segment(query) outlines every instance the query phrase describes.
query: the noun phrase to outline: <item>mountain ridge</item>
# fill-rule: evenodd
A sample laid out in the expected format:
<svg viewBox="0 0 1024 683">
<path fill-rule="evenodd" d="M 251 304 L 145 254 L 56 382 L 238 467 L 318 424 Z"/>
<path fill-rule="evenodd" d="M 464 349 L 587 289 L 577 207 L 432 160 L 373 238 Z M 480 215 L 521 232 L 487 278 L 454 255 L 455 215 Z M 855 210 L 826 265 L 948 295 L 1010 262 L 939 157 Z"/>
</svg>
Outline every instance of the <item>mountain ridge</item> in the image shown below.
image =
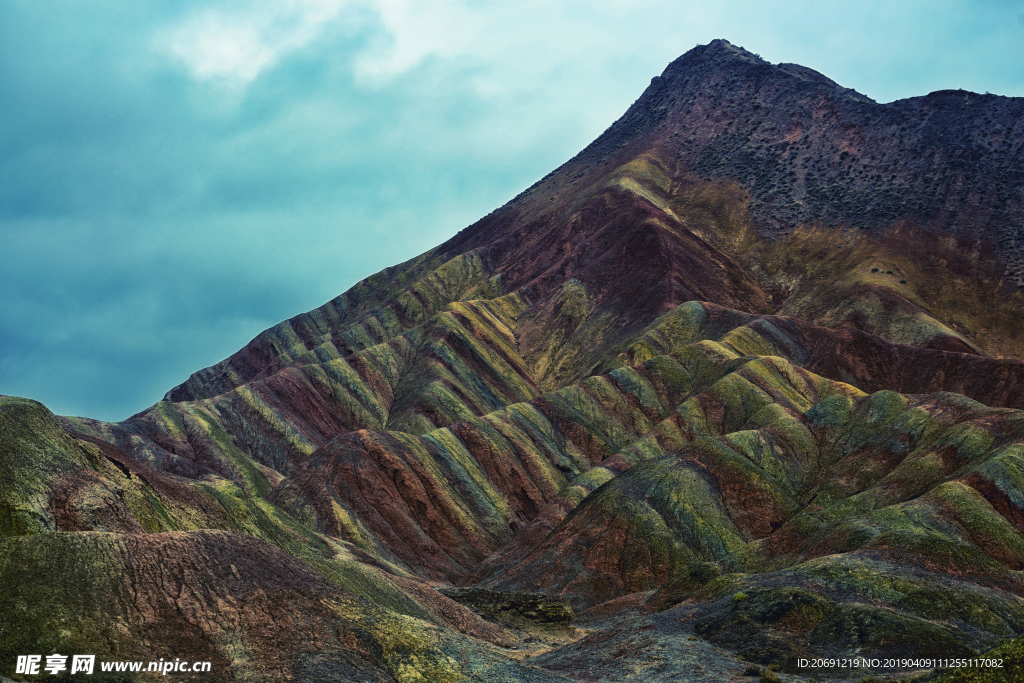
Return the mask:
<svg viewBox="0 0 1024 683">
<path fill-rule="evenodd" d="M 539 212 L 570 210 L 564 203 L 579 201 L 574 180 L 584 184 L 593 174 L 614 172 L 612 156 L 623 146 L 631 146 L 620 156 L 637 155 L 634 148 L 648 144 L 652 127 L 665 131 L 671 122 L 666 120 L 668 108 L 663 104 L 669 84 L 676 85 L 693 77 L 692 72 L 700 77 L 712 74 L 708 80 L 715 82 L 714 75 L 738 65 L 755 75 L 751 77 L 754 82 L 768 83 L 780 79 L 804 83 L 800 89 L 813 91 L 818 94 L 874 106 L 880 111 L 894 111 L 900 109 L 916 109 L 923 101 L 940 105 L 936 116 L 943 113 L 951 98 L 979 98 L 982 104 L 1001 103 L 1014 118 L 1013 128 L 1016 141 L 1000 161 L 1005 166 L 1012 162 L 1024 162 L 1024 145 L 1020 141 L 1024 136 L 1024 98 L 1002 98 L 990 95 L 981 96 L 963 91 L 937 91 L 921 98 L 911 98 L 880 106 L 865 96 L 840 86 L 820 74 L 812 78 L 805 77 L 811 70 L 802 67 L 799 71 L 791 65 L 773 65 L 723 40 L 717 40 L 706 46 L 695 48 L 670 64 L 620 119 L 574 158 L 516 197 L 503 207 L 465 229 L 438 247 L 405 264 L 386 269 L 363 282 L 371 283 L 413 263 L 421 263 L 431 255 L 442 256 L 468 252 L 482 246 L 497 233 L 528 220 Z M 1012 264 L 1008 271 L 1009 279 L 1016 277 L 1018 263 L 1024 256 L 1024 233 L 1009 224 L 1015 221 L 1024 224 L 1024 195 L 1019 188 L 1024 187 L 1024 165 L 1016 164 L 1010 169 L 985 170 L 988 175 L 998 173 L 999 177 L 1014 176 L 1009 180 L 999 180 L 995 188 L 1017 185 L 1016 197 L 1000 216 L 987 216 L 987 223 L 963 221 L 948 212 L 944 219 L 930 215 L 916 216 L 908 211 L 901 213 L 891 210 L 861 227 L 877 230 L 910 218 L 924 221 L 941 229 L 968 232 L 967 238 L 975 242 L 988 238 L 998 242 L 997 254 Z M 758 193 L 766 188 L 756 182 L 751 187 L 752 213 L 759 231 L 773 236 L 781 233 L 777 223 L 785 219 L 790 226 L 809 221 L 811 217 L 783 209 L 779 215 L 779 197 L 792 196 L 792 189 L 776 180 L 771 186 L 772 207 L 761 207 L 766 201 Z M 709 162 L 705 154 L 681 149 L 687 145 L 676 145 L 674 162 L 682 167 L 672 172 L 672 181 L 678 183 L 678 177 L 689 175 L 691 168 L 697 177 L 722 178 L 742 175 L 731 171 L 727 164 Z M 347 308 L 343 295 L 305 315 L 332 320 L 339 320 Z M 817 199 L 816 217 L 831 216 L 831 223 L 842 225 L 852 222 L 853 218 L 842 206 L 824 205 Z M 298 321 L 294 318 L 287 321 L 307 344 L 315 335 L 308 321 Z M 842 157 L 845 152 L 855 160 L 859 158 L 851 143 L 842 149 L 834 146 L 834 158 Z M 256 363 L 260 355 L 260 335 L 239 353 L 251 350 Z M 180 385 L 167 393 L 167 398 L 180 399 L 191 395 Z M 801 124 L 796 124 L 791 132 L 780 137 L 787 149 L 792 145 L 785 141 L 794 134 L 802 135 Z M 891 167 L 884 171 L 881 165 L 872 166 L 873 176 L 893 175 Z M 843 124 L 851 129 L 844 134 L 856 139 L 865 133 L 850 124 Z M 563 187 L 550 185 L 568 174 L 573 176 L 568 182 L 561 180 Z M 708 103 L 695 101 L 691 106 L 702 111 Z M 833 124 L 845 112 L 830 112 Z M 763 214 L 770 208 L 778 214 L 769 220 Z M 569 196 L 563 201 L 549 195 L 564 193 Z M 797 165 L 801 167 L 821 162 L 804 160 Z M 921 149 L 916 156 L 940 152 Z M 769 92 L 769 96 L 777 98 L 789 94 Z M 519 206 L 533 199 L 534 208 Z M 722 117 L 718 111 L 710 111 L 706 116 Z M 979 184 L 969 177 L 959 183 Z M 973 205 L 984 203 L 984 192 Z M 770 101 L 763 104 L 755 103 L 757 109 L 770 105 Z M 544 199 L 555 202 L 554 206 L 544 205 Z M 807 119 L 807 112 L 801 111 L 798 115 Z M 721 121 L 714 121 L 715 128 L 720 127 Z M 762 165 L 768 161 L 762 158 L 758 163 Z M 583 171 L 577 170 L 582 165 L 588 166 Z M 908 201 L 922 201 L 918 196 Z M 978 116 L 990 116 L 989 111 Z M 972 170 L 964 167 L 960 172 Z M 544 196 L 533 197 L 537 192 Z M 686 94 L 686 89 L 676 97 Z M 712 134 L 716 139 L 722 134 Z M 772 134 L 779 137 L 778 130 Z"/>
<path fill-rule="evenodd" d="M 621 118 L 575 158 L 549 175 L 547 183 L 583 162 L 613 155 L 620 144 L 630 144 L 630 134 L 664 135 L 678 122 L 670 115 L 686 105 L 701 125 L 689 126 L 691 137 L 674 145 L 678 161 L 700 178 L 730 177 L 752 189 L 752 209 L 761 230 L 773 235 L 783 232 L 782 223 L 791 225 L 822 219 L 877 230 L 909 218 L 974 239 L 992 238 L 1001 256 L 1012 263 L 1016 276 L 1022 253 L 1018 229 L 1022 216 L 1021 136 L 1024 99 L 946 90 L 881 105 L 853 90 L 775 66 L 721 39 L 699 46 L 672 62 Z M 939 193 L 954 192 L 947 205 L 966 204 L 974 212 L 963 216 L 949 208 L 939 211 L 925 207 Z M 823 169 L 841 156 L 845 164 L 822 178 Z M 885 152 L 893 138 L 905 140 L 904 146 Z M 777 178 L 770 167 L 783 165 L 787 176 Z M 949 178 L 943 164 L 952 164 L 959 176 Z M 901 181 L 887 189 L 881 179 L 895 177 Z M 755 137 L 754 151 L 742 144 Z M 807 202 L 807 207 L 791 207 L 792 202 Z M 837 183 L 853 184 L 853 189 L 836 187 Z M 992 187 L 981 181 L 996 177 Z M 815 103 L 802 105 L 797 96 Z M 782 112 L 773 120 L 774 107 Z"/>
</svg>

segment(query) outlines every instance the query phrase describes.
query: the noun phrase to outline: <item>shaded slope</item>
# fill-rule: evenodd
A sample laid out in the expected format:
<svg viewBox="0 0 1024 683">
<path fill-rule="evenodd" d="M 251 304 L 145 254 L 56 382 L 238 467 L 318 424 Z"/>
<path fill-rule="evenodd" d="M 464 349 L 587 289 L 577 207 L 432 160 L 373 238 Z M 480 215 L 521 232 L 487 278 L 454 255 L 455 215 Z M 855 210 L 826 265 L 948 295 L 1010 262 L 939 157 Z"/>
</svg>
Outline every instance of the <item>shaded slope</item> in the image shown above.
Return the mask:
<svg viewBox="0 0 1024 683">
<path fill-rule="evenodd" d="M 98 662 L 131 660 L 145 662 L 182 659 L 211 662 L 210 672 L 198 675 L 178 674 L 186 680 L 317 681 L 460 681 L 483 683 L 497 679 L 549 683 L 570 680 L 515 663 L 450 630 L 395 613 L 342 590 L 299 561 L 264 542 L 246 536 L 206 531 L 152 534 L 66 533 L 0 539 L 0 576 L 10 588 L 0 599 L 4 609 L 0 622 L 0 650 L 8 662 L 26 651 L 96 653 Z M 135 674 L 132 680 L 166 680 L 159 674 Z M 103 675 L 97 664 L 96 680 L 125 680 L 124 676 Z M 40 571 L 48 572 L 52 580 L 44 586 L 36 579 Z"/>
<path fill-rule="evenodd" d="M 212 663 L 213 680 L 378 680 L 485 681 L 502 674 L 509 680 L 561 680 L 516 664 L 490 651 L 487 642 L 508 644 L 509 634 L 395 567 L 383 564 L 350 544 L 319 535 L 265 501 L 218 477 L 200 481 L 164 474 L 133 462 L 122 451 L 104 442 L 66 432 L 54 416 L 37 402 L 0 396 L 0 427 L 4 435 L 2 498 L 8 503 L 0 546 L 0 578 L 7 587 L 0 623 L 0 649 L 8 663 L 27 651 L 95 653 L 100 661 L 172 659 L 183 655 Z M 43 462 L 51 478 L 30 497 L 17 498 L 29 478 L 38 476 Z"/>
<path fill-rule="evenodd" d="M 6 585 L 3 626 L 0 635 L 6 661 L 31 651 L 95 653 L 99 659 L 173 660 L 175 656 L 211 662 L 211 679 L 252 678 L 257 671 L 261 680 L 283 680 L 298 674 L 308 680 L 320 672 L 333 680 L 393 680 L 388 670 L 402 666 L 403 656 L 394 650 L 403 630 L 415 638 L 422 629 L 364 601 L 358 601 L 279 549 L 246 536 L 205 531 L 162 534 L 121 534 L 101 533 L 51 534 L 3 539 L 1 574 Z M 451 670 L 453 664 L 435 649 L 433 666 Z M 44 589 L 32 577 L 42 570 L 53 578 Z"/>
</svg>

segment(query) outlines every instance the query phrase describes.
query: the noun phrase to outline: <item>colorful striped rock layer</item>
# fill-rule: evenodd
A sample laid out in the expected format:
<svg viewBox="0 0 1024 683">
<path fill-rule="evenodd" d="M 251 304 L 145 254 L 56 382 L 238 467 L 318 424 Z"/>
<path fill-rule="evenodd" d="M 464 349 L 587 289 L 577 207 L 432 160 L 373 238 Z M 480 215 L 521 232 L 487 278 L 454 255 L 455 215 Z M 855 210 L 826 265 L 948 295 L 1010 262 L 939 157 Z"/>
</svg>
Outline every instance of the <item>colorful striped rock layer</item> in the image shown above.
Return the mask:
<svg viewBox="0 0 1024 683">
<path fill-rule="evenodd" d="M 722 40 L 677 59 L 599 140 L 522 195 L 433 250 L 368 278 L 334 300 L 263 332 L 232 357 L 194 374 L 154 406 L 120 423 L 54 415 L 33 400 L 0 398 L 0 675 L 31 680 L 14 671 L 18 655 L 95 654 L 99 662 L 187 658 L 212 664 L 196 681 L 644 681 L 906 677 L 935 668 L 935 658 L 972 658 L 995 647 L 1004 669 L 932 673 L 954 680 L 1018 680 L 1024 616 L 1024 362 L 1018 361 L 1023 305 L 1010 288 L 1018 243 L 1003 239 L 1022 219 L 1024 101 L 944 92 L 882 106 L 796 65 L 772 65 Z M 867 667 L 815 669 L 801 663 L 821 658 L 869 659 Z M 97 670 L 88 680 L 163 680 L 159 674 Z M 971 163 L 949 151 L 985 137 L 992 150 Z"/>
</svg>

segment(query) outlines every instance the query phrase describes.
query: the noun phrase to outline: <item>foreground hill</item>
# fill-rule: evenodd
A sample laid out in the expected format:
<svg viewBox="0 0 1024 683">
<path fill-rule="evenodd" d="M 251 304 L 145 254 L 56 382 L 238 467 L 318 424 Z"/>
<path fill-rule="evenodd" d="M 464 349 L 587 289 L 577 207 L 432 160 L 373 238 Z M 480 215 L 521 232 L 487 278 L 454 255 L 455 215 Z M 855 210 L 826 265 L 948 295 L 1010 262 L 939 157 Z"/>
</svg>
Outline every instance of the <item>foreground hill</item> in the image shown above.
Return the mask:
<svg viewBox="0 0 1024 683">
<path fill-rule="evenodd" d="M 0 398 L 0 581 L 13 587 L 0 614 L 0 662 L 34 651 L 95 653 L 108 659 L 190 658 L 211 661 L 217 680 L 652 681 L 700 675 L 723 680 L 772 665 L 801 677 L 800 658 L 857 656 L 914 660 L 877 676 L 928 668 L 922 658 L 971 656 L 1024 633 L 1024 363 L 1017 359 L 1021 304 L 1004 285 L 1004 263 L 1019 256 L 1004 236 L 1020 215 L 1019 164 L 1024 108 L 1017 99 L 965 95 L 957 110 L 945 95 L 879 105 L 801 66 L 773 65 L 720 40 L 677 59 L 599 140 L 518 198 L 420 257 L 372 276 L 322 307 L 279 324 L 218 365 L 197 372 L 156 405 L 118 424 L 54 415 L 28 399 Z M 966 159 L 957 146 L 979 138 L 985 116 L 999 125 L 998 152 Z M 919 180 L 926 159 L 938 184 L 959 181 L 940 207 Z M 570 609 L 586 632 L 565 624 Z"/>
</svg>

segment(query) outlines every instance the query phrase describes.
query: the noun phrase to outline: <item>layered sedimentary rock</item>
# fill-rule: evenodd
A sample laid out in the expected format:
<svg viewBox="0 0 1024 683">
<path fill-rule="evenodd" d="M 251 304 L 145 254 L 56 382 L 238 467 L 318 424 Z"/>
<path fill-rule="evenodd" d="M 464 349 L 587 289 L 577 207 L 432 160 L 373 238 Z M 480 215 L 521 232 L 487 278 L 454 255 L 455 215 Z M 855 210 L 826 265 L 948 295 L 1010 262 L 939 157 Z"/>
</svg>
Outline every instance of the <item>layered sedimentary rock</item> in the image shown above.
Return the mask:
<svg viewBox="0 0 1024 683">
<path fill-rule="evenodd" d="M 672 680 L 686 661 L 722 678 L 773 664 L 799 675 L 798 659 L 812 656 L 925 657 L 974 655 L 1024 631 L 1024 361 L 985 356 L 990 339 L 932 298 L 940 266 L 858 246 L 853 232 L 794 232 L 809 255 L 782 262 L 769 242 L 752 249 L 752 240 L 793 231 L 799 219 L 878 230 L 917 211 L 954 235 L 999 238 L 1004 256 L 1015 258 L 1006 227 L 1019 217 L 1018 164 L 1024 107 L 1009 98 L 939 95 L 881 106 L 803 67 L 771 64 L 719 40 L 676 60 L 619 122 L 574 159 L 510 203 L 424 255 L 374 275 L 325 305 L 266 330 L 231 358 L 192 375 L 156 405 L 118 424 L 54 415 L 26 399 L 0 398 L 0 583 L 13 586 L 0 613 L 0 664 L 30 652 L 82 651 L 123 660 L 189 656 L 210 661 L 218 680 L 600 680 Z M 493 605 L 508 603 L 523 613 L 557 607 L 594 632 L 495 617 Z M 999 122 L 983 158 L 955 151 L 978 142 L 984 117 Z M 930 197 L 955 174 L 964 182 L 941 206 Z M 524 660 L 538 637 L 553 651 Z M 987 256 L 979 248 L 968 262 L 981 269 Z"/>
</svg>

